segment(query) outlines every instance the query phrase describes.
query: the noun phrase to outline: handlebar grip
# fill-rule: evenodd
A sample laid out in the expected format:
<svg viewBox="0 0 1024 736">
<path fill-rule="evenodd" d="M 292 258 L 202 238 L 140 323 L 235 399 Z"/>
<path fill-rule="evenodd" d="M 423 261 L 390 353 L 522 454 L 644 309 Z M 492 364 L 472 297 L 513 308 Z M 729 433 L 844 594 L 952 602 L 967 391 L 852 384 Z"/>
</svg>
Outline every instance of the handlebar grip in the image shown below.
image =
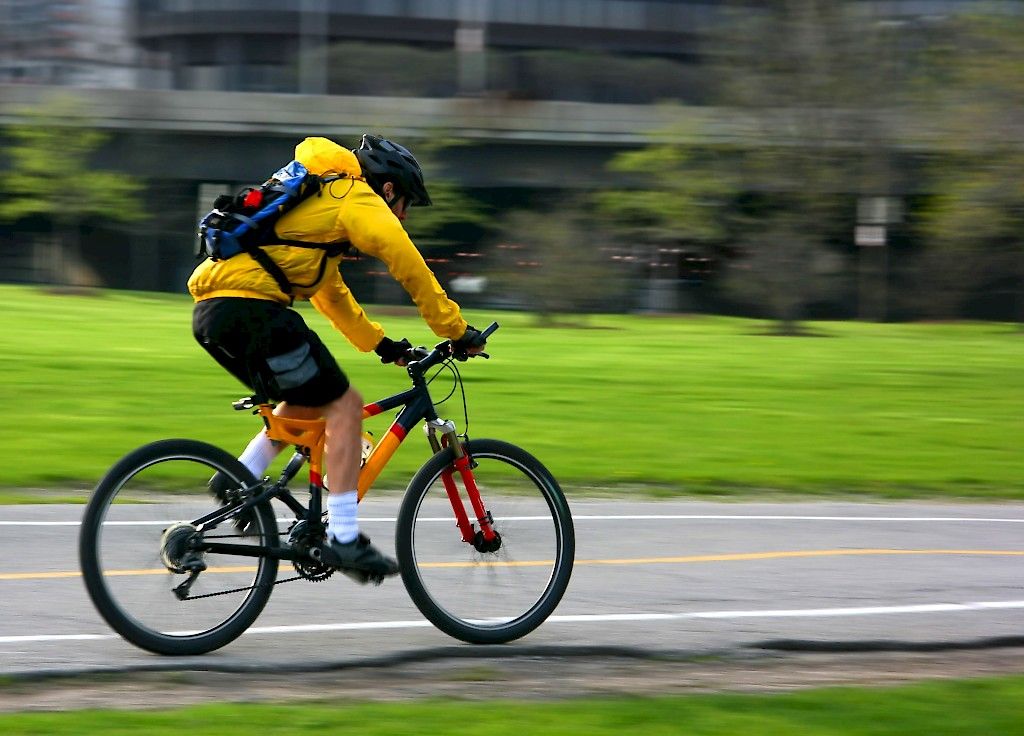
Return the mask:
<svg viewBox="0 0 1024 736">
<path fill-rule="evenodd" d="M 481 337 L 485 340 L 494 332 L 499 328 L 499 324 L 495 321 L 493 322 L 486 328 L 481 332 Z"/>
</svg>

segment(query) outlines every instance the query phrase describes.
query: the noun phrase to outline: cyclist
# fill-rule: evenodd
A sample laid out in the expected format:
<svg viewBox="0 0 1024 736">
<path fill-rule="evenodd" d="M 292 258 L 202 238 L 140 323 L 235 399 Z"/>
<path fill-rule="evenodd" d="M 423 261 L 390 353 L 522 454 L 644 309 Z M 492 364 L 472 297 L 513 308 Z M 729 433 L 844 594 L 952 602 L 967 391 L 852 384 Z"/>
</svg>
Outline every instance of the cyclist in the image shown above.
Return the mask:
<svg viewBox="0 0 1024 736">
<path fill-rule="evenodd" d="M 405 147 L 369 133 L 362 136 L 359 148 L 351 151 L 325 138 L 307 138 L 297 145 L 294 156 L 312 173 L 339 177 L 279 219 L 274 232 L 284 243 L 262 248 L 288 280 L 291 296 L 255 258 L 245 253 L 217 262 L 208 259 L 197 266 L 187 284 L 196 303 L 193 316 L 193 335 L 219 364 L 250 388 L 264 390 L 279 402 L 274 413 L 294 418 L 327 420 L 328 533 L 322 549 L 323 560 L 333 566 L 379 576 L 396 574 L 397 561 L 379 551 L 359 529 L 357 514 L 357 484 L 361 449 L 362 399 L 319 338 L 291 306 L 293 299 L 307 299 L 361 352 L 375 351 L 383 363 L 403 364 L 409 341 L 389 339 L 380 325 L 368 318 L 342 279 L 340 244 L 347 244 L 384 262 L 411 297 L 424 320 L 439 337 L 453 339 L 457 350 L 475 354 L 484 348 L 481 333 L 465 323 L 457 304 L 448 298 L 402 226 L 410 207 L 431 205 L 419 163 Z M 259 479 L 280 449 L 261 431 L 238 458 Z M 222 503 L 226 501 L 225 484 L 214 477 L 210 488 Z"/>
</svg>

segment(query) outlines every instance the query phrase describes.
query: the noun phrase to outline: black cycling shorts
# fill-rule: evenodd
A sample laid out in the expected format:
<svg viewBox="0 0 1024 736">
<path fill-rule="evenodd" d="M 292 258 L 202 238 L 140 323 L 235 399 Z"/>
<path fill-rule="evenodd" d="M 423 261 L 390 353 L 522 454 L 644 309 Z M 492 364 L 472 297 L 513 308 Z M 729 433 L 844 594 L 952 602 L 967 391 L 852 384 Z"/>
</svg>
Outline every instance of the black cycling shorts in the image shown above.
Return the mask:
<svg viewBox="0 0 1024 736">
<path fill-rule="evenodd" d="M 193 334 L 202 347 L 208 351 L 218 363 L 251 389 L 265 392 L 270 399 L 288 402 L 298 406 L 321 407 L 333 401 L 348 391 L 349 381 L 319 337 L 309 329 L 298 312 L 268 300 L 229 297 L 220 297 L 197 302 L 193 314 Z"/>
</svg>

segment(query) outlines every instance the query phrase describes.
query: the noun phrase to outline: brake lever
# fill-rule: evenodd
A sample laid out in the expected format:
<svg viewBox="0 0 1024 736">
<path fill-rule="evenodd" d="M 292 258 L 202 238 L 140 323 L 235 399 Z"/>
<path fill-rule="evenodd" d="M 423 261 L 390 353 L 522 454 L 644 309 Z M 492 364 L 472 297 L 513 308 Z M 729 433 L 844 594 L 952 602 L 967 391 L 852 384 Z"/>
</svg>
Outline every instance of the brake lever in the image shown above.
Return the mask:
<svg viewBox="0 0 1024 736">
<path fill-rule="evenodd" d="M 460 362 L 465 362 L 472 358 L 476 358 L 481 357 L 488 360 L 491 356 L 487 353 L 482 351 L 477 353 L 470 353 L 467 351 L 457 353 L 453 353 L 451 357 Z"/>
</svg>

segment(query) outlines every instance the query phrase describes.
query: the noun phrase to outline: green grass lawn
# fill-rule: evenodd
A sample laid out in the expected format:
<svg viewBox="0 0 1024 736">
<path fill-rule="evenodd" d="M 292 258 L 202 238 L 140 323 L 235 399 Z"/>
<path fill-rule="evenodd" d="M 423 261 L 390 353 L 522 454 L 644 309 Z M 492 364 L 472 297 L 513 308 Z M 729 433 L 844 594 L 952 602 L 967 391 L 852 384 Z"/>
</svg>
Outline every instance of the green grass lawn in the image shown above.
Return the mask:
<svg viewBox="0 0 1024 736">
<path fill-rule="evenodd" d="M 544 461 L 568 488 L 644 489 L 660 494 L 761 492 L 868 493 L 895 497 L 933 494 L 1024 499 L 1024 335 L 1008 324 L 881 325 L 854 323 L 815 323 L 816 337 L 766 337 L 765 322 L 723 318 L 594 316 L 581 328 L 538 328 L 527 315 L 470 313 L 470 321 L 480 327 L 495 318 L 503 325 L 490 342 L 491 361 L 476 360 L 462 366 L 469 396 L 472 436 L 493 436 L 521 444 Z M 0 447 L 1 486 L 10 489 L 87 489 L 119 457 L 142 443 L 165 437 L 195 437 L 238 452 L 258 426 L 255 417 L 232 411 L 229 402 L 246 392 L 195 345 L 190 335 L 190 300 L 172 295 L 105 292 L 90 296 L 59 295 L 22 287 L 0 286 L 0 386 L 8 400 Z M 323 336 L 367 401 L 405 388 L 405 372 L 354 351 L 320 316 L 304 305 L 307 321 Z M 426 444 L 413 434 L 379 483 L 398 488 L 426 457 Z M 370 308 L 392 336 L 429 344 L 435 340 L 417 316 Z M 440 412 L 461 423 L 461 403 L 456 396 Z M 382 432 L 390 419 L 378 417 L 367 428 Z M 36 496 L 11 490 L 8 502 Z M 436 399 L 447 393 L 448 383 L 440 377 Z"/>
<path fill-rule="evenodd" d="M 266 705 L 212 705 L 162 712 L 84 712 L 0 715 L 0 732 L 7 734 L 83 735 L 160 734 L 252 734 L 255 730 L 265 735 L 323 733 L 374 736 L 417 734 L 463 734 L 469 731 L 501 736 L 584 734 L 588 736 L 638 734 L 657 736 L 664 734 L 768 736 L 817 735 L 845 736 L 866 735 L 932 736 L 1003 735 L 1024 733 L 1024 677 L 926 683 L 892 688 L 837 688 L 768 695 L 700 695 L 677 697 L 588 699 L 560 702 L 498 702 L 434 701 L 403 703 L 274 706 Z"/>
</svg>

